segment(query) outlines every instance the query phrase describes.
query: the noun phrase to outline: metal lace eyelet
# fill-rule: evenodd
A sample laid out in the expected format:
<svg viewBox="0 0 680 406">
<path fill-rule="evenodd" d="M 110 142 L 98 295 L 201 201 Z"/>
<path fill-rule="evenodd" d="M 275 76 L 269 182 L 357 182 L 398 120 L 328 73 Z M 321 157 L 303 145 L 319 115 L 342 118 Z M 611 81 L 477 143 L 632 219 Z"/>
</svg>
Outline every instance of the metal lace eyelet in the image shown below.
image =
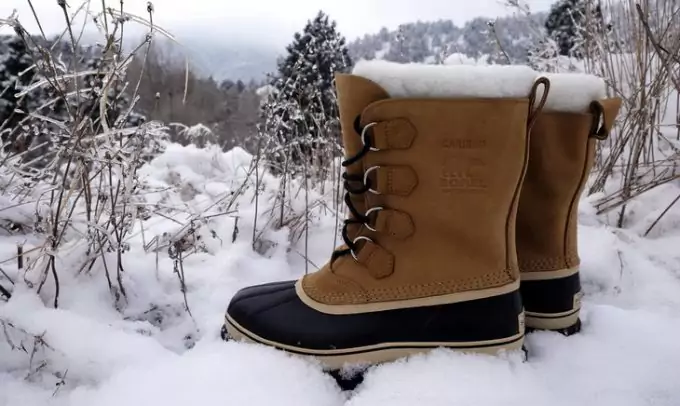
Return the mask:
<svg viewBox="0 0 680 406">
<path fill-rule="evenodd" d="M 366 211 L 365 215 L 363 216 L 368 217 L 373 213 L 382 211 L 385 208 L 381 207 L 373 207 Z M 364 226 L 369 230 L 373 232 L 377 232 L 378 230 L 374 228 L 367 223 L 364 223 Z"/>
<path fill-rule="evenodd" d="M 378 124 L 377 122 L 371 122 L 364 126 L 361 132 L 361 140 L 364 147 L 368 144 L 367 139 L 368 135 L 367 130 L 372 127 Z M 374 152 L 379 151 L 381 150 L 372 146 L 369 149 Z"/>
<path fill-rule="evenodd" d="M 357 245 L 355 244 L 359 241 L 366 241 L 372 243 L 373 243 L 373 240 L 368 237 L 364 236 L 357 236 L 353 241 L 353 245 Z M 350 248 L 350 252 L 355 261 L 359 262 L 358 258 L 356 254 L 352 248 Z"/>
<path fill-rule="evenodd" d="M 368 177 L 371 172 L 377 170 L 381 168 L 380 166 L 374 166 L 367 169 L 364 174 L 364 185 L 368 185 Z M 378 195 L 382 194 L 380 192 L 372 188 L 368 188 L 368 192 Z"/>
</svg>

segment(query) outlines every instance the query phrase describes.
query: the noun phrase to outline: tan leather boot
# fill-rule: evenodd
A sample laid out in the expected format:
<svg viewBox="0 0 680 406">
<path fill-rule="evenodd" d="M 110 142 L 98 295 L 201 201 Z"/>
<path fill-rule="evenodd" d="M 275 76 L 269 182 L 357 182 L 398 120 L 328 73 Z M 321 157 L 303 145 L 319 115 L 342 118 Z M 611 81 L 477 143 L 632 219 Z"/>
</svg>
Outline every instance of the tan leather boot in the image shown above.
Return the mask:
<svg viewBox="0 0 680 406">
<path fill-rule="evenodd" d="M 587 90 L 578 91 L 589 84 L 592 91 L 593 77 L 585 77 L 585 84 L 578 84 L 583 76 L 567 75 L 549 75 L 551 82 L 551 92 L 544 110 L 539 115 L 530 135 L 529 165 L 521 191 L 517 223 L 517 251 L 521 273 L 521 289 L 526 315 L 526 326 L 531 329 L 554 330 L 569 335 L 580 331 L 581 287 L 579 273 L 580 261 L 577 244 L 578 203 L 593 163 L 597 139 L 607 138 L 621 106 L 621 100 L 617 98 L 594 100 L 598 93 L 604 93 L 604 82 L 600 83 L 603 89 L 591 92 L 593 98 L 587 94 Z M 567 100 L 565 93 L 572 95 Z"/>
<path fill-rule="evenodd" d="M 515 221 L 520 187 L 526 167 L 528 144 L 527 131 L 543 101 L 536 103 L 536 89 L 547 81 L 535 81 L 536 73 L 524 67 L 416 67 L 378 62 L 364 66 L 352 75 L 337 75 L 336 84 L 347 155 L 345 163 L 353 184 L 358 169 L 363 175 L 358 185 L 350 184 L 346 198 L 351 213 L 342 232 L 345 245 L 336 250 L 323 268 L 300 279 L 245 288 L 236 294 L 227 309 L 225 325 L 229 338 L 263 344 L 320 360 L 329 369 L 338 369 L 346 363 L 370 364 L 388 361 L 439 347 L 487 353 L 521 348 L 524 335 L 524 318 L 519 288 L 519 274 L 515 246 Z M 354 233 L 348 229 L 359 221 L 361 225 Z M 352 198 L 352 194 L 362 194 L 365 200 Z M 444 97 L 447 90 L 459 95 Z"/>
</svg>

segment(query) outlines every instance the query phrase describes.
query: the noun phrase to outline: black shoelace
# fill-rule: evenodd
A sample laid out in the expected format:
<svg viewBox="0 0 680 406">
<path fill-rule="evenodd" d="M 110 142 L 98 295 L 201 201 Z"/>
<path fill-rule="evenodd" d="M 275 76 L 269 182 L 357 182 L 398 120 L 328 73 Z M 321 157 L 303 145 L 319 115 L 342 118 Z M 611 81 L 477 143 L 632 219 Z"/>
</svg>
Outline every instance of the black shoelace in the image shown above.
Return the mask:
<svg viewBox="0 0 680 406">
<path fill-rule="evenodd" d="M 371 220 L 364 214 L 359 212 L 353 204 L 351 195 L 359 195 L 364 194 L 371 189 L 371 183 L 370 179 L 365 179 L 363 174 L 349 174 L 345 172 L 341 175 L 344 181 L 343 185 L 346 191 L 344 197 L 344 201 L 353 217 L 345 219 L 341 234 L 347 249 L 334 251 L 331 258 L 331 262 L 344 255 L 351 254 L 355 254 L 357 250 L 357 243 L 348 236 L 348 227 L 353 224 L 366 224 Z M 362 138 L 363 144 L 363 148 L 356 154 L 342 161 L 342 166 L 347 167 L 361 160 L 372 148 L 371 141 L 366 128 L 361 126 L 360 121 L 361 117 L 358 115 L 354 122 L 354 130 Z M 360 183 L 360 187 L 353 187 L 355 183 Z"/>
</svg>

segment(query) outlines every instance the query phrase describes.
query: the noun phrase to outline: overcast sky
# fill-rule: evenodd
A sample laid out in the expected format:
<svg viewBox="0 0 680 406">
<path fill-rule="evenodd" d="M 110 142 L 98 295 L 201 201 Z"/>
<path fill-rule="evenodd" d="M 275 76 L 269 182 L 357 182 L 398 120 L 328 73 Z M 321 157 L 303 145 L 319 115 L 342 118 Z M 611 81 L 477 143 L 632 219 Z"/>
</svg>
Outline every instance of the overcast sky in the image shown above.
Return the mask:
<svg viewBox="0 0 680 406">
<path fill-rule="evenodd" d="M 452 19 L 457 25 L 477 16 L 495 17 L 507 13 L 507 8 L 502 5 L 502 0 L 155 0 L 155 22 L 165 28 L 185 31 L 192 30 L 209 33 L 215 36 L 247 36 L 276 45 L 282 45 L 288 43 L 292 34 L 302 28 L 307 20 L 313 17 L 320 8 L 337 21 L 340 31 L 351 40 L 366 33 L 374 33 L 384 26 L 395 28 L 402 23 L 423 20 Z M 64 27 L 64 19 L 56 0 L 32 0 L 45 30 L 50 32 L 61 31 Z M 0 18 L 4 18 L 16 9 L 23 24 L 33 30 L 36 26 L 27 0 L 0 0 Z M 125 10 L 141 16 L 146 16 L 146 0 L 125 0 Z M 525 0 L 535 12 L 548 9 L 552 0 Z M 67 0 L 72 9 L 78 8 L 83 0 Z M 120 8 L 120 0 L 107 0 L 109 6 Z M 92 0 L 92 8 L 101 9 L 101 0 Z"/>
</svg>

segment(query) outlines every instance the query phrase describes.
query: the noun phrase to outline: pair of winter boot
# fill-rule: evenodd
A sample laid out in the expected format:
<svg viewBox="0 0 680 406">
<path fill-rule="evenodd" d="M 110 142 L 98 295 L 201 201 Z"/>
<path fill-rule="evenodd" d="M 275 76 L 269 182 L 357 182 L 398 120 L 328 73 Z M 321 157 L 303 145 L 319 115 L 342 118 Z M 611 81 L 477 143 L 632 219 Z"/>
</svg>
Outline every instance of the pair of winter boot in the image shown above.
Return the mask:
<svg viewBox="0 0 680 406">
<path fill-rule="evenodd" d="M 618 98 L 605 98 L 604 80 L 584 74 L 541 74 L 525 66 L 442 66 L 359 61 L 352 74 L 336 74 L 336 86 L 345 151 L 344 172 L 345 201 L 349 209 L 342 232 L 345 244 L 337 248 L 322 269 L 295 280 L 244 288 L 234 296 L 227 310 L 224 331 L 228 338 L 263 344 L 321 361 L 327 369 L 336 370 L 347 364 L 373 365 L 441 347 L 462 351 L 491 353 L 522 348 L 527 328 L 574 333 L 580 328 L 581 291 L 577 237 L 578 203 L 594 159 L 597 140 L 607 138 L 622 103 Z"/>
</svg>

